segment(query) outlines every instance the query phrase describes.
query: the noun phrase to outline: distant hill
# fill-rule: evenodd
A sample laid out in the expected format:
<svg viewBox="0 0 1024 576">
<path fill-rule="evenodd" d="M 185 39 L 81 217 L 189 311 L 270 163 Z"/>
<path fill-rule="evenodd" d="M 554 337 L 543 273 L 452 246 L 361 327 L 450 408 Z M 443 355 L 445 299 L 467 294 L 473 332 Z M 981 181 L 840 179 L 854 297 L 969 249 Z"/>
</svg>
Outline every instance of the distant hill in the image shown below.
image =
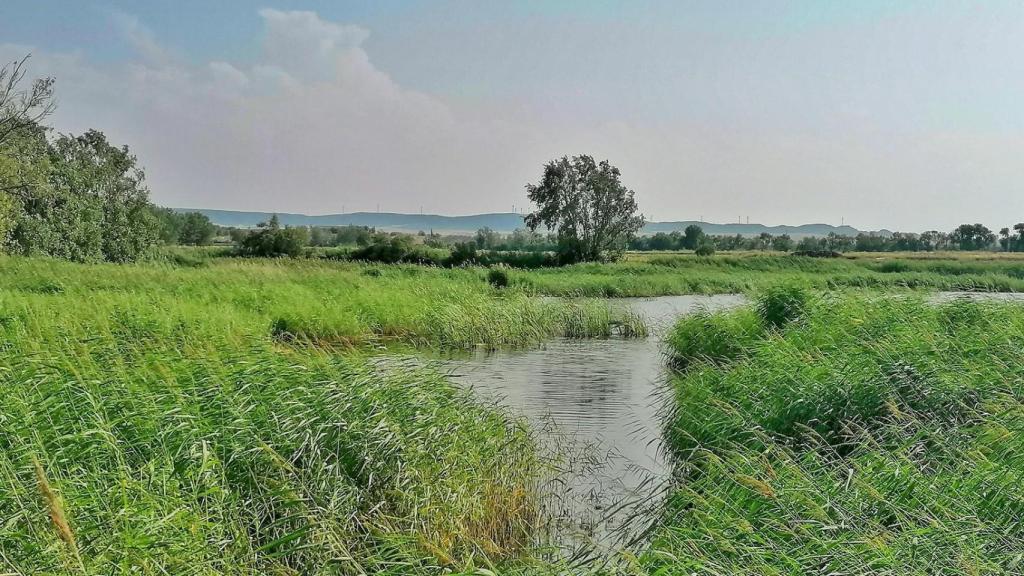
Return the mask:
<svg viewBox="0 0 1024 576">
<path fill-rule="evenodd" d="M 768 226 L 760 224 L 753 224 L 733 223 L 721 224 L 693 221 L 676 221 L 672 222 L 650 222 L 643 228 L 643 233 L 651 234 L 661 232 L 681 231 L 690 225 L 699 225 L 707 235 L 732 235 L 755 236 L 765 233 L 776 235 L 787 234 L 795 238 L 809 236 L 824 237 L 831 233 L 843 236 L 855 236 L 862 231 L 850 226 L 835 226 L 827 224 L 807 224 L 795 226 Z M 879 231 L 883 234 L 888 234 L 888 231 Z"/>
<path fill-rule="evenodd" d="M 496 213 L 461 216 L 450 216 L 427 214 L 412 214 L 365 212 L 355 212 L 346 214 L 311 215 L 287 213 L 277 213 L 279 219 L 282 224 L 294 226 L 338 226 L 349 225 L 366 226 L 391 231 L 403 231 L 415 233 L 421 230 L 450 233 L 471 233 L 481 228 L 487 227 L 500 232 L 507 232 L 523 227 L 523 217 L 515 213 Z M 199 212 L 208 216 L 213 223 L 224 226 L 245 227 L 255 227 L 258 223 L 267 221 L 274 213 L 221 210 L 173 208 L 179 212 Z"/>
<path fill-rule="evenodd" d="M 277 213 L 282 224 L 294 226 L 334 226 L 351 225 L 366 226 L 388 231 L 401 231 L 413 233 L 420 231 L 455 234 L 462 233 L 472 233 L 481 228 L 487 227 L 499 232 L 508 233 L 515 229 L 524 227 L 523 216 L 515 213 L 494 213 L 459 216 L 365 212 L 355 212 L 347 214 L 310 215 L 289 213 Z M 661 232 L 683 231 L 688 225 L 698 224 L 706 234 L 755 236 L 766 232 L 773 235 L 787 234 L 795 238 L 807 236 L 826 236 L 830 233 L 853 236 L 861 231 L 849 226 L 836 226 L 825 224 L 807 224 L 796 226 L 771 226 L 735 223 L 723 224 L 692 221 L 675 221 L 671 222 L 649 222 L 642 231 L 643 235 Z M 269 219 L 274 213 L 221 210 L 174 208 L 179 212 L 199 212 L 208 216 L 214 224 L 237 227 L 252 227 Z"/>
</svg>

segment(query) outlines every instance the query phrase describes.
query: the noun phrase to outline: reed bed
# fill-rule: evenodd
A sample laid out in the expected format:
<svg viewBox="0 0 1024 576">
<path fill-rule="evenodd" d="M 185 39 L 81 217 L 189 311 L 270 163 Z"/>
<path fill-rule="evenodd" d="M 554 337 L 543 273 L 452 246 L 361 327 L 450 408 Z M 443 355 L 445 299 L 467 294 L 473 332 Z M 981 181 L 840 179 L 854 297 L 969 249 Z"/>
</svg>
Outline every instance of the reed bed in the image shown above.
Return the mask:
<svg viewBox="0 0 1024 576">
<path fill-rule="evenodd" d="M 799 313 L 776 325 L 763 316 L 770 306 L 703 318 L 700 323 L 723 335 L 734 334 L 740 313 L 751 330 L 739 331 L 738 344 L 725 356 L 712 341 L 703 352 L 693 340 L 672 343 L 673 354 L 689 360 L 674 383 L 675 405 L 665 428 L 678 461 L 678 481 L 663 522 L 643 558 L 645 568 L 656 574 L 1016 574 L 1024 568 L 1024 417 L 1024 307 L 1015 304 L 962 301 L 936 305 L 916 296 L 857 293 L 806 298 Z M 685 320 L 676 330 L 694 326 L 693 320 Z"/>
<path fill-rule="evenodd" d="M 0 370 L 4 393 L 0 398 L 0 475 L 5 485 L 0 494 L 0 566 L 12 573 L 202 573 L 245 574 L 286 573 L 438 573 L 451 568 L 494 567 L 527 551 L 536 523 L 535 458 L 528 430 L 493 407 L 479 404 L 435 373 L 410 365 L 380 364 L 357 357 L 342 357 L 308 349 L 283 351 L 264 338 L 230 336 L 230 316 L 136 307 L 121 301 L 54 307 L 53 295 L 13 298 L 4 294 Z"/>
<path fill-rule="evenodd" d="M 914 260 L 904 257 L 856 258 L 829 259 L 755 254 L 725 255 L 708 258 L 689 255 L 652 255 L 613 264 L 582 264 L 566 267 L 513 272 L 509 274 L 511 284 L 536 293 L 561 296 L 634 297 L 691 294 L 744 293 L 779 284 L 800 284 L 822 289 L 862 288 L 885 289 L 920 289 L 953 291 L 1024 292 L 1024 260 L 1014 259 L 970 260 L 947 255 L 944 259 Z"/>
<path fill-rule="evenodd" d="M 533 553 L 539 527 L 538 462 L 530 430 L 496 406 L 481 403 L 420 362 L 378 358 L 375 347 L 394 342 L 434 348 L 527 344 L 555 335 L 602 336 L 613 332 L 621 315 L 603 302 L 544 300 L 489 285 L 480 270 L 424 272 L 417 267 L 342 267 L 307 262 L 245 261 L 195 267 L 164 265 L 110 266 L 0 258 L 0 480 L 0 574 L 352 574 L 533 573 L 556 570 Z M 292 345 L 300 338 L 325 345 Z M 298 325 L 308 332 L 285 338 Z"/>
<path fill-rule="evenodd" d="M 496 288 L 487 282 L 487 270 L 468 269 L 448 270 L 409 265 L 373 266 L 312 261 L 210 259 L 207 266 L 185 267 L 171 264 L 113 265 L 82 265 L 36 259 L 0 258 L 0 289 L 16 295 L 52 296 L 55 306 L 84 301 L 107 307 L 151 305 L 159 310 L 179 310 L 186 314 L 215 314 L 245 332 L 262 332 L 281 343 L 310 344 L 333 349 L 364 349 L 398 344 L 427 348 L 518 347 L 535 344 L 554 336 L 590 338 L 618 334 L 633 338 L 646 335 L 643 319 L 624 308 L 593 299 L 539 299 L 519 289 Z M 172 316 L 161 312 L 150 319 L 160 324 Z"/>
</svg>

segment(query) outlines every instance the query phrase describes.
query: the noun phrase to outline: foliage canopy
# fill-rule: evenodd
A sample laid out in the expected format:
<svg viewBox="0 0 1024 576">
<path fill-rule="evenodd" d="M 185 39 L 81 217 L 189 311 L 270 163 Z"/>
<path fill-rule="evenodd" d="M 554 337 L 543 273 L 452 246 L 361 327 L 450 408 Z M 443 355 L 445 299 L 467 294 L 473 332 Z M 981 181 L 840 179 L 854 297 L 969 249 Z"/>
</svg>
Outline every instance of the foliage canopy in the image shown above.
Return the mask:
<svg viewBox="0 0 1024 576">
<path fill-rule="evenodd" d="M 547 163 L 540 183 L 527 185 L 528 198 L 537 205 L 538 209 L 526 217 L 526 224 L 533 231 L 542 226 L 556 232 L 559 256 L 566 262 L 592 261 L 618 257 L 625 249 L 629 240 L 643 227 L 644 216 L 639 214 L 633 191 L 626 188 L 620 181 L 620 171 L 606 160 L 597 163 L 589 154 L 571 157 L 565 157 Z"/>
</svg>

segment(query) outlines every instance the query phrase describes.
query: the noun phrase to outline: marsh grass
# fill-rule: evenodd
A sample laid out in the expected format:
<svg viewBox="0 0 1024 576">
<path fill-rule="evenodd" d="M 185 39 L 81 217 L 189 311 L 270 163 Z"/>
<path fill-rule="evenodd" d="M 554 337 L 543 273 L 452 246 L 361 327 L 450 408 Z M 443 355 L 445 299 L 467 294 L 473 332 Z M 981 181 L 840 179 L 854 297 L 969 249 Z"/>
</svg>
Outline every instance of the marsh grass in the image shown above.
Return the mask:
<svg viewBox="0 0 1024 576">
<path fill-rule="evenodd" d="M 660 574 L 1017 574 L 1024 556 L 1024 439 L 1024 377 L 1024 307 L 1003 303 L 962 302 L 934 305 L 917 296 L 837 294 L 811 301 L 800 321 L 737 345 L 745 350 L 726 363 L 696 362 L 675 379 L 676 404 L 665 431 L 679 460 L 680 481 L 644 563 L 649 570 Z M 736 318 L 727 314 L 704 319 L 725 334 Z"/>
<path fill-rule="evenodd" d="M 537 457 L 529 430 L 496 406 L 481 403 L 430 368 L 413 362 L 380 361 L 366 354 L 393 342 L 433 348 L 528 344 L 556 335 L 591 337 L 613 334 L 622 315 L 603 302 L 537 299 L 512 289 L 494 289 L 477 270 L 426 271 L 417 267 L 363 267 L 311 262 L 229 261 L 198 267 L 150 263 L 132 266 L 81 265 L 30 259 L 0 259 L 0 480 L 0 571 L 23 574 L 106 573 L 296 574 L 435 574 L 483 569 L 505 574 L 547 566 L 531 553 L 540 526 Z M 634 335 L 643 332 L 640 320 L 625 319 Z"/>
<path fill-rule="evenodd" d="M 493 288 L 487 281 L 488 271 L 472 269 L 444 270 L 411 265 L 371 266 L 303 260 L 218 259 L 203 267 L 181 267 L 171 264 L 146 264 L 130 266 L 82 265 L 34 259 L 0 258 L 0 290 L 23 296 L 34 294 L 66 297 L 52 302 L 56 305 L 94 303 L 115 308 L 152 306 L 157 310 L 173 312 L 152 314 L 148 321 L 162 323 L 175 315 L 216 314 L 245 332 L 260 331 L 281 343 L 312 344 L 337 350 L 376 347 L 397 344 L 434 348 L 509 347 L 534 345 L 552 336 L 603 337 L 619 333 L 633 338 L 647 333 L 641 318 L 625 309 L 592 299 L 565 300 L 539 299 L 515 288 Z"/>
<path fill-rule="evenodd" d="M 633 297 L 690 294 L 744 293 L 782 284 L 794 284 L 823 289 L 858 288 L 901 289 L 905 288 L 956 291 L 1024 291 L 1024 260 L 997 258 L 981 260 L 949 254 L 927 260 L 910 258 L 904 255 L 888 256 L 883 259 L 867 258 L 849 258 L 829 259 L 753 253 L 742 255 L 718 255 L 711 257 L 700 257 L 689 254 L 637 256 L 615 264 L 581 264 L 563 267 L 514 272 L 509 276 L 513 284 L 537 293 L 564 296 Z"/>
<path fill-rule="evenodd" d="M 382 366 L 358 357 L 341 357 L 311 349 L 280 349 L 259 334 L 233 335 L 230 315 L 202 314 L 140 306 L 118 298 L 82 306 L 51 301 L 64 296 L 5 296 L 2 305 L 13 319 L 4 325 L 0 367 L 5 393 L 0 400 L 0 474 L 6 488 L 0 492 L 0 548 L 5 569 L 23 574 L 62 573 L 78 564 L 82 573 L 168 572 L 250 574 L 331 571 L 342 573 L 408 573 L 499 566 L 527 552 L 537 521 L 534 451 L 528 430 L 493 407 L 478 403 L 434 372 L 411 365 Z"/>
</svg>

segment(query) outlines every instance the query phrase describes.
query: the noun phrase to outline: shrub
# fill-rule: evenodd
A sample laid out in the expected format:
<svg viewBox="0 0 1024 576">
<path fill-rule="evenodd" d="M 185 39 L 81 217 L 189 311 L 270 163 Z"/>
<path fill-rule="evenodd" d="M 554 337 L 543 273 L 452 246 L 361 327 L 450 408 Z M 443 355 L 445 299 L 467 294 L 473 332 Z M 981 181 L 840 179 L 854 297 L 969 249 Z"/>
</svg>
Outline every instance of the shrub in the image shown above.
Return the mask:
<svg viewBox="0 0 1024 576">
<path fill-rule="evenodd" d="M 702 242 L 695 250 L 695 254 L 702 257 L 712 256 L 715 252 L 715 248 L 713 244 L 709 242 Z"/>
<path fill-rule="evenodd" d="M 250 234 L 242 240 L 240 250 L 243 255 L 262 257 L 276 257 L 283 256 L 296 257 L 302 254 L 304 248 L 308 243 L 308 230 L 304 228 L 281 227 L 275 214 L 268 222 L 261 223 L 258 230 Z"/>
<path fill-rule="evenodd" d="M 558 259 L 553 253 L 547 252 L 505 251 L 488 251 L 476 253 L 476 262 L 481 265 L 491 266 L 501 264 L 512 268 L 527 269 L 533 269 L 558 266 L 561 264 Z"/>
<path fill-rule="evenodd" d="M 496 288 L 504 288 L 508 286 L 509 282 L 508 275 L 504 270 L 497 268 L 493 268 L 488 271 L 487 280 L 490 285 Z"/>
<path fill-rule="evenodd" d="M 825 258 L 838 258 L 842 256 L 842 254 L 833 250 L 799 250 L 791 253 L 792 256 L 802 257 Z"/>
<path fill-rule="evenodd" d="M 476 263 L 477 259 L 477 249 L 475 244 L 470 242 L 457 243 L 453 248 L 450 255 L 445 261 L 445 266 L 454 267 Z"/>
<path fill-rule="evenodd" d="M 876 268 L 879 272 L 888 273 L 903 273 L 912 271 L 910 264 L 906 262 L 897 260 L 889 260 L 881 263 Z"/>
<path fill-rule="evenodd" d="M 439 265 L 443 263 L 440 252 L 418 245 L 414 245 L 410 237 L 400 235 L 380 240 L 351 252 L 351 259 L 359 261 L 389 264 L 404 263 L 428 265 Z"/>
</svg>

